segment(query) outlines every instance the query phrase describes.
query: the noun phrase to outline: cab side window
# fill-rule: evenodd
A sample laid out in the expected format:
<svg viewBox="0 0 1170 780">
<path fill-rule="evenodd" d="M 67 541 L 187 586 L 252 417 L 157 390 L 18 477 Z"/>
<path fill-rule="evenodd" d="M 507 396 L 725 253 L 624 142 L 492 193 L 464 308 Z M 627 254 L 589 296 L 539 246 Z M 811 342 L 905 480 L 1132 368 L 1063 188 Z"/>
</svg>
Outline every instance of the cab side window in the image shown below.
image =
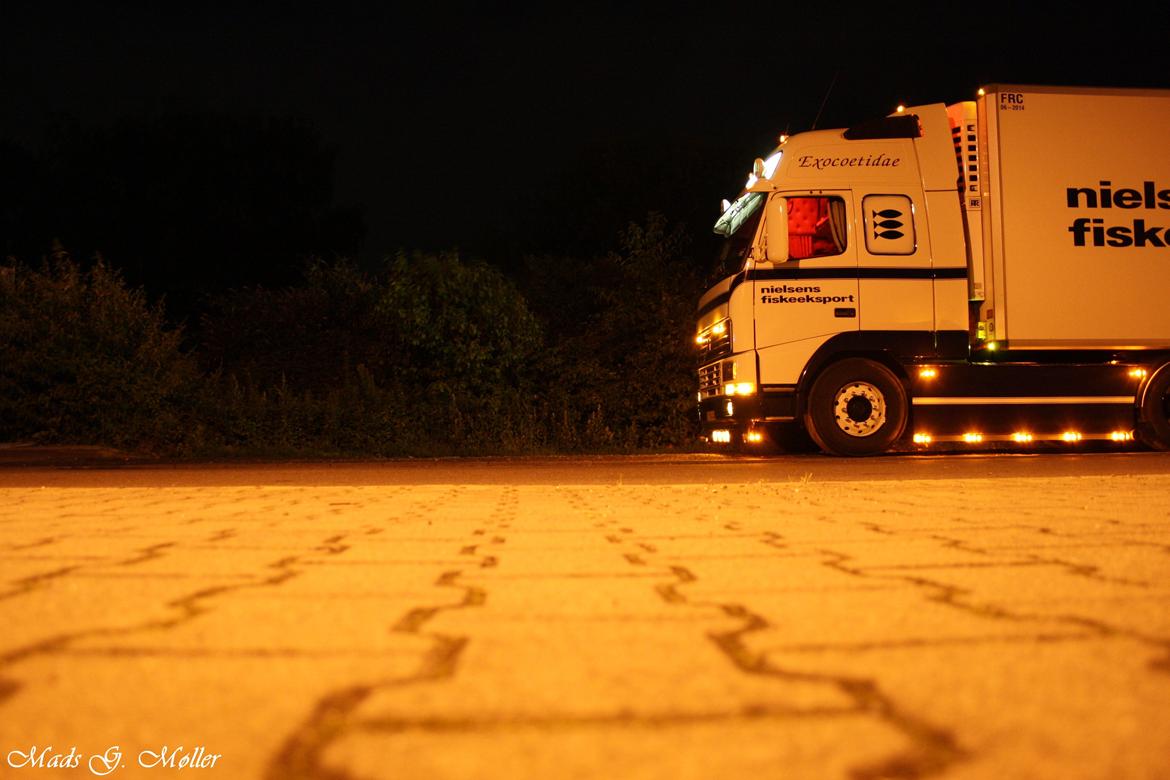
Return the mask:
<svg viewBox="0 0 1170 780">
<path fill-rule="evenodd" d="M 845 252 L 847 239 L 845 202 L 839 197 L 813 196 L 788 197 L 788 215 L 789 259 L 796 260 L 836 255 Z"/>
<path fill-rule="evenodd" d="M 909 197 L 902 195 L 869 195 L 864 198 L 862 204 L 866 249 L 871 255 L 910 255 L 916 252 L 916 241 L 913 203 Z"/>
</svg>

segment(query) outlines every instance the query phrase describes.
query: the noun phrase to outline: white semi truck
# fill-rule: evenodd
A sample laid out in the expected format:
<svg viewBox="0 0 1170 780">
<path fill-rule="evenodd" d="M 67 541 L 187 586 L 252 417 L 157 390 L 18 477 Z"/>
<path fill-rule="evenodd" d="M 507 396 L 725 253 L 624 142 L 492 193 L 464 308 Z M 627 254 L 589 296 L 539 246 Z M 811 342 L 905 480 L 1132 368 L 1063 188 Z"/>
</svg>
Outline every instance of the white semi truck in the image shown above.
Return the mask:
<svg viewBox="0 0 1170 780">
<path fill-rule="evenodd" d="M 914 107 L 844 130 L 823 130 L 781 138 L 778 148 L 755 163 L 743 192 L 725 208 L 714 230 L 726 238 L 723 260 L 728 276 L 704 293 L 698 308 L 699 409 L 703 438 L 714 445 L 757 444 L 786 429 L 803 428 L 826 453 L 864 456 L 900 447 L 1053 441 L 1141 441 L 1170 449 L 1170 91 L 992 85 L 980 90 L 975 101 Z"/>
</svg>

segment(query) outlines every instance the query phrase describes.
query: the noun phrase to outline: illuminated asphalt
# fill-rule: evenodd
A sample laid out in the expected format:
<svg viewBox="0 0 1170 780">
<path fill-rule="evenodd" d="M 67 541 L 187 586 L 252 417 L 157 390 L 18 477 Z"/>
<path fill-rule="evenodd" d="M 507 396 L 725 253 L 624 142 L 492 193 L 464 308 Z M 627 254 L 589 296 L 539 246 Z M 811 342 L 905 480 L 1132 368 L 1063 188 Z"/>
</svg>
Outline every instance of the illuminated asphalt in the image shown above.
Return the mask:
<svg viewBox="0 0 1170 780">
<path fill-rule="evenodd" d="M 91 776 L 90 757 L 122 758 L 118 777 L 167 776 L 159 756 L 198 757 L 184 775 L 232 778 L 673 778 L 754 777 L 1157 778 L 1170 776 L 1170 453 L 1098 453 L 1078 455 L 895 457 L 850 461 L 811 456 L 767 459 L 706 456 L 54 469 L 0 468 L 0 777 Z M 79 767 L 58 773 L 20 765 L 34 748 L 45 763 L 74 751 Z M 102 466 L 104 459 L 88 455 L 73 465 Z"/>
</svg>

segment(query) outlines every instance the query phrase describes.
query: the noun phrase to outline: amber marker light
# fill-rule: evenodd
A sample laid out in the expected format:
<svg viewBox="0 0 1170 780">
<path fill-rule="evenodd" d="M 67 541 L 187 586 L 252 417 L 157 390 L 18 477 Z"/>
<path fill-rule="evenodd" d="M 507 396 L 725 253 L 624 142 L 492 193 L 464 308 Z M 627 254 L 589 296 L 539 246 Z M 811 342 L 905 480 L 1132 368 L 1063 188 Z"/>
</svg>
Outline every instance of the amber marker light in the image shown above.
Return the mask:
<svg viewBox="0 0 1170 780">
<path fill-rule="evenodd" d="M 1136 368 L 1129 371 L 1129 377 L 1137 379 L 1145 379 L 1148 375 L 1148 371 L 1143 368 Z"/>
<path fill-rule="evenodd" d="M 1082 440 L 1082 435 L 1078 432 L 1073 431 L 1069 431 L 1062 434 L 1062 440 L 1066 442 L 1078 442 Z"/>
<path fill-rule="evenodd" d="M 922 379 L 935 379 L 938 375 L 938 370 L 931 367 L 924 367 L 919 370 L 919 377 Z"/>
<path fill-rule="evenodd" d="M 925 445 L 932 443 L 932 437 L 928 434 L 922 433 L 918 433 L 914 435 L 913 440 L 915 444 Z"/>
<path fill-rule="evenodd" d="M 1020 443 L 1028 443 L 1033 441 L 1033 435 L 1029 433 L 1025 432 L 1018 432 L 1012 435 L 1013 441 Z"/>
<path fill-rule="evenodd" d="M 1132 431 L 1117 431 L 1110 434 L 1111 441 L 1120 442 L 1126 442 L 1134 440 L 1134 435 Z"/>
<path fill-rule="evenodd" d="M 758 431 L 750 431 L 745 434 L 745 440 L 749 443 L 761 443 L 763 440 L 763 435 Z"/>
<path fill-rule="evenodd" d="M 963 438 L 964 442 L 969 443 L 981 443 L 983 440 L 983 434 L 973 432 L 971 433 L 964 434 Z"/>
</svg>

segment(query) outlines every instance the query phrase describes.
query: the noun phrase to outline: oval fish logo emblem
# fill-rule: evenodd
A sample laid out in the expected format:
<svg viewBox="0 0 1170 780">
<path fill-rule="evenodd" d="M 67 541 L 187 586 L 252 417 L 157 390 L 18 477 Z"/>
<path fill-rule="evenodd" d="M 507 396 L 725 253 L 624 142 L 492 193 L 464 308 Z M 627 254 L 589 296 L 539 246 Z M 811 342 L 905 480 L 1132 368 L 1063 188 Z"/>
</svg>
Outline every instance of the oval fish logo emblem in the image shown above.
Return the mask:
<svg viewBox="0 0 1170 780">
<path fill-rule="evenodd" d="M 898 229 L 905 226 L 901 219 L 904 213 L 895 209 L 885 209 L 880 211 L 873 211 L 874 237 L 890 240 L 902 238 L 905 234 Z"/>
</svg>

